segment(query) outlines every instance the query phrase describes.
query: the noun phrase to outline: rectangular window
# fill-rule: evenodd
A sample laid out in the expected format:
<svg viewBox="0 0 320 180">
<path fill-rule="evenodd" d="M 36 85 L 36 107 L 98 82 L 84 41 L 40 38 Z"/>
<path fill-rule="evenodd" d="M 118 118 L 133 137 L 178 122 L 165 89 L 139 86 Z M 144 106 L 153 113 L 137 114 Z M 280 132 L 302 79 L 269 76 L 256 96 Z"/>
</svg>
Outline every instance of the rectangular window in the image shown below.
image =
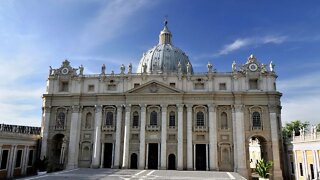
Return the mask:
<svg viewBox="0 0 320 180">
<path fill-rule="evenodd" d="M 314 169 L 313 164 L 310 164 L 310 169 L 311 175 L 311 179 L 315 179 L 314 173 Z"/>
<path fill-rule="evenodd" d="M 18 150 L 17 152 L 16 159 L 15 168 L 19 168 L 21 165 L 22 154 L 22 150 Z"/>
<path fill-rule="evenodd" d="M 8 158 L 9 150 L 2 150 L 1 165 L 0 169 L 6 169 L 7 168 L 7 164 Z"/>
<path fill-rule="evenodd" d="M 303 176 L 303 167 L 302 163 L 299 163 L 300 172 L 300 176 Z"/>
<path fill-rule="evenodd" d="M 249 82 L 249 89 L 252 90 L 257 90 L 258 88 L 258 79 L 250 79 Z"/>
<path fill-rule="evenodd" d="M 294 164 L 295 163 L 291 162 L 291 174 L 294 174 Z"/>
<path fill-rule="evenodd" d="M 226 90 L 226 83 L 219 83 L 219 90 Z"/>
<path fill-rule="evenodd" d="M 134 88 L 139 87 L 141 85 L 138 83 L 134 83 Z"/>
<path fill-rule="evenodd" d="M 108 87 L 108 91 L 116 91 L 116 85 L 114 84 L 109 84 Z"/>
<path fill-rule="evenodd" d="M 33 162 L 33 156 L 34 150 L 29 150 L 28 164 L 28 166 L 32 166 Z"/>
<path fill-rule="evenodd" d="M 88 92 L 93 92 L 94 90 L 94 85 L 88 85 Z"/>
<path fill-rule="evenodd" d="M 194 88 L 195 86 L 195 90 L 203 90 L 204 88 L 204 83 L 195 83 Z"/>
<path fill-rule="evenodd" d="M 63 92 L 68 92 L 69 87 L 69 83 L 67 82 L 61 82 L 60 85 L 60 91 Z"/>
<path fill-rule="evenodd" d="M 170 87 L 174 87 L 175 89 L 176 84 L 174 83 L 170 83 Z"/>
</svg>

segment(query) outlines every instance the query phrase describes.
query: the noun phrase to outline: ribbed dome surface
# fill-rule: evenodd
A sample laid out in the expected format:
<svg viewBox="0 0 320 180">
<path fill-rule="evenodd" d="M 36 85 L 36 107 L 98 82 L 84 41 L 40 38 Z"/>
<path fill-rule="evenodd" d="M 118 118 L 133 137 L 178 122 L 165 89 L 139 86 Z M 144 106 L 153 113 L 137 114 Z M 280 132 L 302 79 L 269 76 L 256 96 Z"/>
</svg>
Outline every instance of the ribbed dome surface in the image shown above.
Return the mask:
<svg viewBox="0 0 320 180">
<path fill-rule="evenodd" d="M 137 73 L 165 73 L 178 72 L 179 66 L 180 65 L 182 73 L 187 73 L 187 66 L 189 63 L 189 72 L 193 74 L 193 69 L 188 57 L 180 48 L 174 47 L 171 43 L 171 33 L 167 26 L 167 21 L 165 21 L 164 29 L 160 32 L 159 39 L 159 44 L 154 47 L 143 54 L 143 56 L 140 61 L 137 69 Z"/>
</svg>

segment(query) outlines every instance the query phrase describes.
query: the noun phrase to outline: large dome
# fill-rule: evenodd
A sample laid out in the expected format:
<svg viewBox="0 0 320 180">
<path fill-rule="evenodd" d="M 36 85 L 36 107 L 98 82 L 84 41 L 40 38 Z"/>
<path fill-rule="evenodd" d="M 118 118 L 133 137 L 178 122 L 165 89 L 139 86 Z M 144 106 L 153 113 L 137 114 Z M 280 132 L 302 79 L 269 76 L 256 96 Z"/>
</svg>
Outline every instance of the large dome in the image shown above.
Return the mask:
<svg viewBox="0 0 320 180">
<path fill-rule="evenodd" d="M 193 69 L 188 57 L 182 50 L 172 45 L 171 40 L 172 35 L 167 26 L 167 21 L 165 21 L 164 28 L 160 33 L 159 38 L 159 44 L 154 47 L 143 54 L 143 56 L 140 61 L 137 69 L 137 73 L 163 73 L 178 72 L 185 73 L 190 72 L 188 73 L 193 73 Z"/>
</svg>

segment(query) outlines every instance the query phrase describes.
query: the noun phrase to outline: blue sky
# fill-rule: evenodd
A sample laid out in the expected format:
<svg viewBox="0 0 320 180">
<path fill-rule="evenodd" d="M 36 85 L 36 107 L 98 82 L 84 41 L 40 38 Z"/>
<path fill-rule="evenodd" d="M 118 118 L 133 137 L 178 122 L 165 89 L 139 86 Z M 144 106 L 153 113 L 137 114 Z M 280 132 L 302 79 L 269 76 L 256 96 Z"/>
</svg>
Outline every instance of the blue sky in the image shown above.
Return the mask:
<svg viewBox="0 0 320 180">
<path fill-rule="evenodd" d="M 45 91 L 49 67 L 58 68 L 63 60 L 67 58 L 73 66 L 77 67 L 83 64 L 85 74 L 99 73 L 102 63 L 106 64 L 107 72 L 112 70 L 119 72 L 120 65 L 132 63 L 135 70 L 143 53 L 158 43 L 158 35 L 163 26 L 164 16 L 168 16 L 169 28 L 173 34 L 173 44 L 186 52 L 190 59 L 196 72 L 206 72 L 206 64 L 210 61 L 219 72 L 231 71 L 231 65 L 233 60 L 240 64 L 245 62 L 248 56 L 253 53 L 260 62 L 267 64 L 272 60 L 276 65 L 275 69 L 278 76 L 277 86 L 279 91 L 283 93 L 282 102 L 282 121 L 285 122 L 297 119 L 314 123 L 320 123 L 320 118 L 317 114 L 320 108 L 320 1 L 304 1 L 286 0 L 282 1 L 252 0 L 239 1 L 235 0 L 220 1 L 202 0 L 110 0 L 106 1 L 98 0 L 30 0 L 26 1 L 8 0 L 0 0 L 0 9 L 0 123 L 40 126 L 41 122 L 41 96 Z"/>
</svg>

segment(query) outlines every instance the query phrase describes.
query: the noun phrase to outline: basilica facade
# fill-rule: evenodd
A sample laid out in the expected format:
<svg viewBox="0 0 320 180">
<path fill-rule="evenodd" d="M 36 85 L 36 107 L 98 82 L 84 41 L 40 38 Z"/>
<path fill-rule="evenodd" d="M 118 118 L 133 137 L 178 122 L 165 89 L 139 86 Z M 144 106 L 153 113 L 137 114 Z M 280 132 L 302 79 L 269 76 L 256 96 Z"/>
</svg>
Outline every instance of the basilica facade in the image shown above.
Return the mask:
<svg viewBox="0 0 320 180">
<path fill-rule="evenodd" d="M 49 169 L 70 169 L 80 167 L 103 168 L 164 169 L 180 170 L 235 171 L 246 177 L 251 177 L 249 145 L 252 140 L 259 142 L 260 152 L 260 157 L 274 162 L 272 179 L 282 179 L 281 113 L 280 94 L 276 89 L 276 80 L 277 76 L 272 62 L 267 66 L 263 64 L 254 56 L 250 55 L 244 64 L 230 63 L 230 72 L 218 72 L 212 64 L 208 63 L 206 72 L 194 72 L 191 62 L 185 52 L 172 44 L 172 35 L 166 21 L 160 34 L 158 44 L 143 54 L 136 72 L 134 72 L 131 64 L 121 66 L 119 73 L 107 73 L 104 63 L 99 74 L 84 74 L 84 66 L 73 68 L 68 60 L 63 61 L 61 67 L 54 69 L 50 68 L 46 92 L 43 97 L 42 141 L 41 156 L 49 158 Z"/>
</svg>

